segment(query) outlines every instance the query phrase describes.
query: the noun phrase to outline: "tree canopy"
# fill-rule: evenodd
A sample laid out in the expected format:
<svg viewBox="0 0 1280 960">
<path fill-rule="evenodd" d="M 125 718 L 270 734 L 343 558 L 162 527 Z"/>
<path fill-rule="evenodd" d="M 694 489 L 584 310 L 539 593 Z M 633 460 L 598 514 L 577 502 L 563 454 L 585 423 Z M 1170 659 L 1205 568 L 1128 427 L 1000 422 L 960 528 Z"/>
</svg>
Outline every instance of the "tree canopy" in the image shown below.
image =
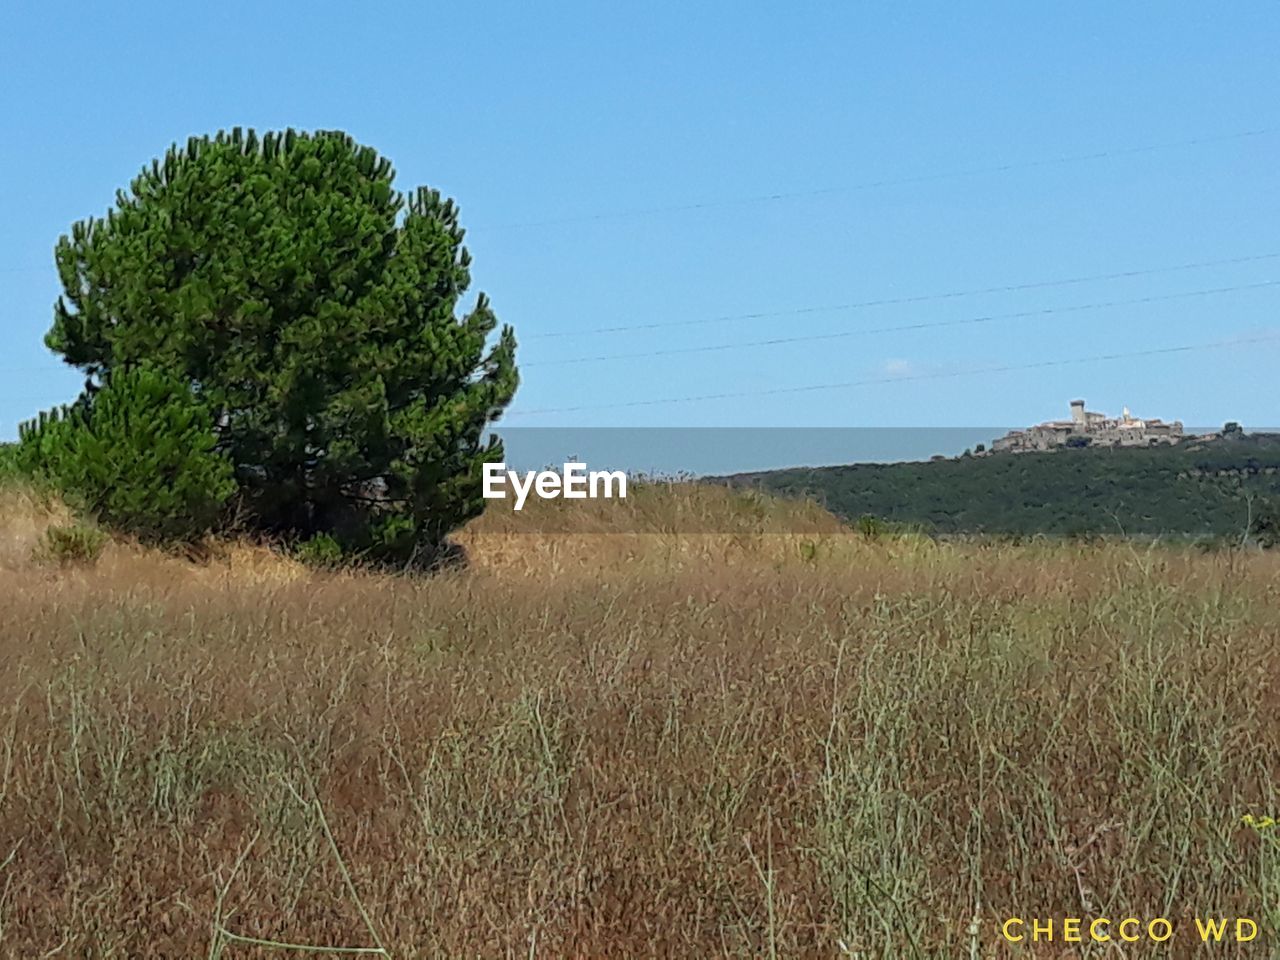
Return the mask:
<svg viewBox="0 0 1280 960">
<path fill-rule="evenodd" d="M 86 373 L 87 400 L 119 369 L 146 363 L 182 382 L 210 412 L 218 446 L 234 467 L 239 515 L 260 531 L 302 540 L 323 533 L 368 556 L 399 562 L 431 555 L 451 529 L 480 511 L 482 462 L 502 458 L 501 446 L 484 432 L 510 402 L 517 385 L 514 332 L 505 325 L 491 345 L 498 320 L 483 293 L 463 311 L 471 266 L 454 202 L 425 187 L 402 195 L 388 160 L 340 132 L 254 134 L 237 130 L 176 145 L 140 173 L 104 217 L 76 223 L 55 249 L 62 287 L 47 345 Z"/>
</svg>

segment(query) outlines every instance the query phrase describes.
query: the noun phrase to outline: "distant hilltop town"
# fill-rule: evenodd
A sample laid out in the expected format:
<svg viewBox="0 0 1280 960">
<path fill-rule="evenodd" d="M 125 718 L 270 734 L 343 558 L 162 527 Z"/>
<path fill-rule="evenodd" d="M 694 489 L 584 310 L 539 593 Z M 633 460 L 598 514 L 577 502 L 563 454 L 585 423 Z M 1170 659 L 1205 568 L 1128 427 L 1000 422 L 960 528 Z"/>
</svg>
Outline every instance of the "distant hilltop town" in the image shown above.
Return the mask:
<svg viewBox="0 0 1280 960">
<path fill-rule="evenodd" d="M 1126 407 L 1119 419 L 1085 409 L 1085 400 L 1073 400 L 1070 404 L 1071 417 L 1067 420 L 1049 421 L 1025 429 L 1012 431 L 993 443 L 991 452 L 1027 452 L 1089 446 L 1143 447 L 1177 443 L 1184 438 L 1182 421 L 1165 422 L 1159 419 L 1134 418 Z"/>
</svg>

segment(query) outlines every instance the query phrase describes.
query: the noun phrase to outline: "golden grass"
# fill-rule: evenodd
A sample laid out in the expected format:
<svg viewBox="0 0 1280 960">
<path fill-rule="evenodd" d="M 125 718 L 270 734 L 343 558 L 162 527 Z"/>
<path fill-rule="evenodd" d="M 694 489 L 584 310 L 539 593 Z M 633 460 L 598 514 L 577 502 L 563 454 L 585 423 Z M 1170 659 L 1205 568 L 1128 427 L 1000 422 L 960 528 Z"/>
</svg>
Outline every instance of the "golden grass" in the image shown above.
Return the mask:
<svg viewBox="0 0 1280 960">
<path fill-rule="evenodd" d="M 94 567 L 60 571 L 30 563 L 21 549 L 58 510 L 12 492 L 4 502 L 0 613 L 0 956 L 260 958 L 289 955 L 226 937 L 373 949 L 377 934 L 392 957 L 565 956 L 1070 956 L 1060 943 L 1006 954 L 997 929 L 1003 917 L 1251 915 L 1278 908 L 1280 866 L 1240 815 L 1276 813 L 1280 562 L 1273 556 L 1103 544 L 939 544 L 920 538 L 862 539 L 815 512 L 783 517 L 791 534 L 762 534 L 789 508 L 770 504 L 746 522 L 734 494 L 682 489 L 657 492 L 630 516 L 584 515 L 582 532 L 546 532 L 545 518 L 485 517 L 462 534 L 471 567 L 430 579 L 311 573 L 264 550 L 225 544 L 203 565 L 116 545 Z M 679 534 L 669 518 L 695 514 L 721 533 Z M 1180 955 L 1138 943 L 1124 955 Z"/>
<path fill-rule="evenodd" d="M 5 572 L 30 567 L 33 554 L 39 547 L 41 536 L 51 525 L 71 522 L 70 513 L 61 503 L 21 486 L 0 482 L 0 571 Z"/>
</svg>

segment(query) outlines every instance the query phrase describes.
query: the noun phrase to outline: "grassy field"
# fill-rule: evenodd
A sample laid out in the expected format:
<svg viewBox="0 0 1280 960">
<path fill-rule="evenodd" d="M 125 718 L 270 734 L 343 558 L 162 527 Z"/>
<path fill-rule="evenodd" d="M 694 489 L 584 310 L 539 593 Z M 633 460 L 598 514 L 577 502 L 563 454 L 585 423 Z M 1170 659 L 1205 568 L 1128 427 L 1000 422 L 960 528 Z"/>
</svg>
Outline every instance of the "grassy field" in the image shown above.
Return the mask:
<svg viewBox="0 0 1280 960">
<path fill-rule="evenodd" d="M 791 518 L 789 535 L 753 532 L 762 514 L 728 491 L 656 490 L 625 521 L 584 514 L 583 533 L 533 534 L 488 517 L 464 533 L 470 568 L 431 579 L 309 572 L 260 548 L 223 545 L 200 564 L 113 544 L 94 566 L 59 568 L 31 560 L 41 532 L 59 509 L 10 488 L 0 504 L 0 956 L 232 958 L 298 956 L 244 940 L 384 949 L 393 957 L 923 957 L 1188 955 L 1193 946 L 1180 926 L 1176 947 L 1008 947 L 998 935 L 1004 917 L 1264 916 L 1280 909 L 1280 849 L 1240 817 L 1279 812 L 1280 556 L 1093 543 L 969 544 L 855 536 L 815 511 Z M 676 535 L 662 518 L 696 512 L 732 534 Z M 1277 911 L 1249 955 L 1271 955 Z"/>
</svg>

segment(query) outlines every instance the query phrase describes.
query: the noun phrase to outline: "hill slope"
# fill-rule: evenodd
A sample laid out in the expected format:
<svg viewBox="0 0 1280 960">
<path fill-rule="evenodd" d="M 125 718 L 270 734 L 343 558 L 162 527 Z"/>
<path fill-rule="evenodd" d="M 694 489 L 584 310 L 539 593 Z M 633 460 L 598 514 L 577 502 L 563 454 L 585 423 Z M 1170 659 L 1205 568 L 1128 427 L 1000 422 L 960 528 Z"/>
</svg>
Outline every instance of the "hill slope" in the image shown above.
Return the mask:
<svg viewBox="0 0 1280 960">
<path fill-rule="evenodd" d="M 1120 533 L 1129 535 L 1238 536 L 1244 529 L 1251 507 L 1280 496 L 1280 434 L 1257 434 L 1230 440 L 1189 442 L 1173 447 L 1142 449 L 1080 449 L 1047 453 L 1001 454 L 923 462 L 787 469 L 717 478 L 736 486 L 748 485 L 784 495 L 811 497 L 845 519 L 868 515 L 893 522 L 915 524 L 935 533 L 1055 534 Z"/>
</svg>

